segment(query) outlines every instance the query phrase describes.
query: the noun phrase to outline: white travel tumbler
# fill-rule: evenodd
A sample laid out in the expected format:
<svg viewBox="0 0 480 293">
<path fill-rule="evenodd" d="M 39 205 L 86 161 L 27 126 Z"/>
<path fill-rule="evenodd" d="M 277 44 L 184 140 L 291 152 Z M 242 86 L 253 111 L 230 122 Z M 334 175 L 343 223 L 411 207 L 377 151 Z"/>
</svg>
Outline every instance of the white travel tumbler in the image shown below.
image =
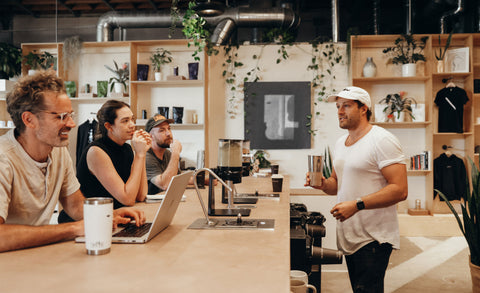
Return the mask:
<svg viewBox="0 0 480 293">
<path fill-rule="evenodd" d="M 88 198 L 84 200 L 84 215 L 85 237 L 86 250 L 88 255 L 101 255 L 110 252 L 112 237 L 113 213 L 113 198 L 108 198 L 96 197 L 94 198 Z"/>
</svg>

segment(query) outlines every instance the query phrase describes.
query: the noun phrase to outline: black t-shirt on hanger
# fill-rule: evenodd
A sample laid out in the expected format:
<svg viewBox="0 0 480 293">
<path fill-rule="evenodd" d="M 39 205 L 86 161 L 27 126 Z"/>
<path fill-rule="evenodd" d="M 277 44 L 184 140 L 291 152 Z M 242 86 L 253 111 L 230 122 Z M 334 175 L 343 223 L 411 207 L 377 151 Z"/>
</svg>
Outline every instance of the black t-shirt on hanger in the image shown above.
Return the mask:
<svg viewBox="0 0 480 293">
<path fill-rule="evenodd" d="M 437 94 L 435 100 L 435 104 L 439 107 L 438 128 L 438 132 L 450 132 L 463 133 L 463 118 L 464 106 L 467 102 L 469 100 L 465 90 L 459 87 L 455 86 L 456 87 L 447 87 L 440 90 Z"/>
</svg>

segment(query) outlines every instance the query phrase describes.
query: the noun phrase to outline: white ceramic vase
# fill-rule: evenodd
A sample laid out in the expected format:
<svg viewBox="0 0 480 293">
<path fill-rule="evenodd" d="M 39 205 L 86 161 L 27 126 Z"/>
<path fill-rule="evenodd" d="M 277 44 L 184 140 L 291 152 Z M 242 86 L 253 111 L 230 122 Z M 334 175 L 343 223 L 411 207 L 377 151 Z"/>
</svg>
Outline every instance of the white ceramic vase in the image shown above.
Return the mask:
<svg viewBox="0 0 480 293">
<path fill-rule="evenodd" d="M 124 85 L 122 83 L 116 82 L 115 81 L 114 88 L 115 92 L 118 93 L 123 93 L 124 91 Z"/>
<path fill-rule="evenodd" d="M 402 67 L 402 76 L 405 77 L 412 77 L 416 76 L 416 64 L 414 63 L 410 63 L 408 64 L 403 64 Z"/>
<path fill-rule="evenodd" d="M 363 68 L 363 76 L 368 78 L 377 76 L 376 75 L 376 73 L 377 69 L 375 64 L 373 61 L 372 57 L 367 57 L 367 60 Z"/>
<path fill-rule="evenodd" d="M 162 73 L 160 72 L 156 72 L 154 73 L 155 81 L 161 81 L 162 79 Z"/>
</svg>

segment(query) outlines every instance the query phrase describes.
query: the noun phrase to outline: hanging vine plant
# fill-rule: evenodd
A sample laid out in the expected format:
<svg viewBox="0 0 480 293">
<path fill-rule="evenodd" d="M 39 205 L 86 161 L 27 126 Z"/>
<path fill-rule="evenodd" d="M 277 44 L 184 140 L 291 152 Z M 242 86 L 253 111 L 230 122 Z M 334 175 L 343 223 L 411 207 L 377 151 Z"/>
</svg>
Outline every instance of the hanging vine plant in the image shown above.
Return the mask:
<svg viewBox="0 0 480 293">
<path fill-rule="evenodd" d="M 273 28 L 266 31 L 264 35 L 264 40 L 268 43 L 272 43 L 281 44 L 277 52 L 279 54 L 276 60 L 277 64 L 288 59 L 289 57 L 288 50 L 287 52 L 286 46 L 292 46 L 295 40 L 295 36 L 290 30 L 282 28 Z"/>
<path fill-rule="evenodd" d="M 207 44 L 210 34 L 210 32 L 207 27 L 207 23 L 205 19 L 197 14 L 194 9 L 196 5 L 194 1 L 188 3 L 188 8 L 185 13 L 183 19 L 182 23 L 183 27 L 182 31 L 187 39 L 192 41 L 188 43 L 188 47 L 195 46 L 196 48 L 192 55 L 196 61 L 200 61 L 199 53 L 203 51 L 208 44 Z"/>
<path fill-rule="evenodd" d="M 169 32 L 168 37 L 171 38 L 174 34 L 176 29 L 177 23 L 177 22 L 181 20 L 179 11 L 178 4 L 179 0 L 172 0 L 170 11 L 171 20 L 172 20 L 171 24 L 169 28 Z"/>
</svg>

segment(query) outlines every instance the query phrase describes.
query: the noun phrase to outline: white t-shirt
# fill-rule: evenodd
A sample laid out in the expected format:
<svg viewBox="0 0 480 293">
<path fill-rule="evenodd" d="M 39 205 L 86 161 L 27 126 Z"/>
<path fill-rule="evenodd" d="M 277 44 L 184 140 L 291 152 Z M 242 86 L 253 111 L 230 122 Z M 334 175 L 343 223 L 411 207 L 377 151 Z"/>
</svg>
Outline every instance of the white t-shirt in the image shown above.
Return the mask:
<svg viewBox="0 0 480 293">
<path fill-rule="evenodd" d="M 381 168 L 397 163 L 405 164 L 405 158 L 398 140 L 393 134 L 378 126 L 374 126 L 367 134 L 351 146 L 344 146 L 348 135 L 342 136 L 337 142 L 335 147 L 334 166 L 338 182 L 337 202 L 351 201 L 366 195 L 376 192 L 386 186 L 387 182 L 381 172 Z M 398 249 L 400 244 L 396 204 L 385 208 L 362 210 L 343 222 L 337 221 L 337 246 L 344 254 L 348 255 L 353 253 L 365 245 L 375 240 L 381 243 L 391 243 L 394 249 Z"/>
<path fill-rule="evenodd" d="M 32 225 L 36 226 L 49 224 L 49 222 L 59 198 L 71 195 L 79 189 L 80 185 L 76 177 L 71 158 L 66 147 L 55 147 L 49 155 L 48 162 L 44 163 L 37 162 L 32 159 L 14 137 L 14 130 L 11 130 L 0 138 L 0 216 L 4 219 L 7 224 L 15 224 Z"/>
</svg>

